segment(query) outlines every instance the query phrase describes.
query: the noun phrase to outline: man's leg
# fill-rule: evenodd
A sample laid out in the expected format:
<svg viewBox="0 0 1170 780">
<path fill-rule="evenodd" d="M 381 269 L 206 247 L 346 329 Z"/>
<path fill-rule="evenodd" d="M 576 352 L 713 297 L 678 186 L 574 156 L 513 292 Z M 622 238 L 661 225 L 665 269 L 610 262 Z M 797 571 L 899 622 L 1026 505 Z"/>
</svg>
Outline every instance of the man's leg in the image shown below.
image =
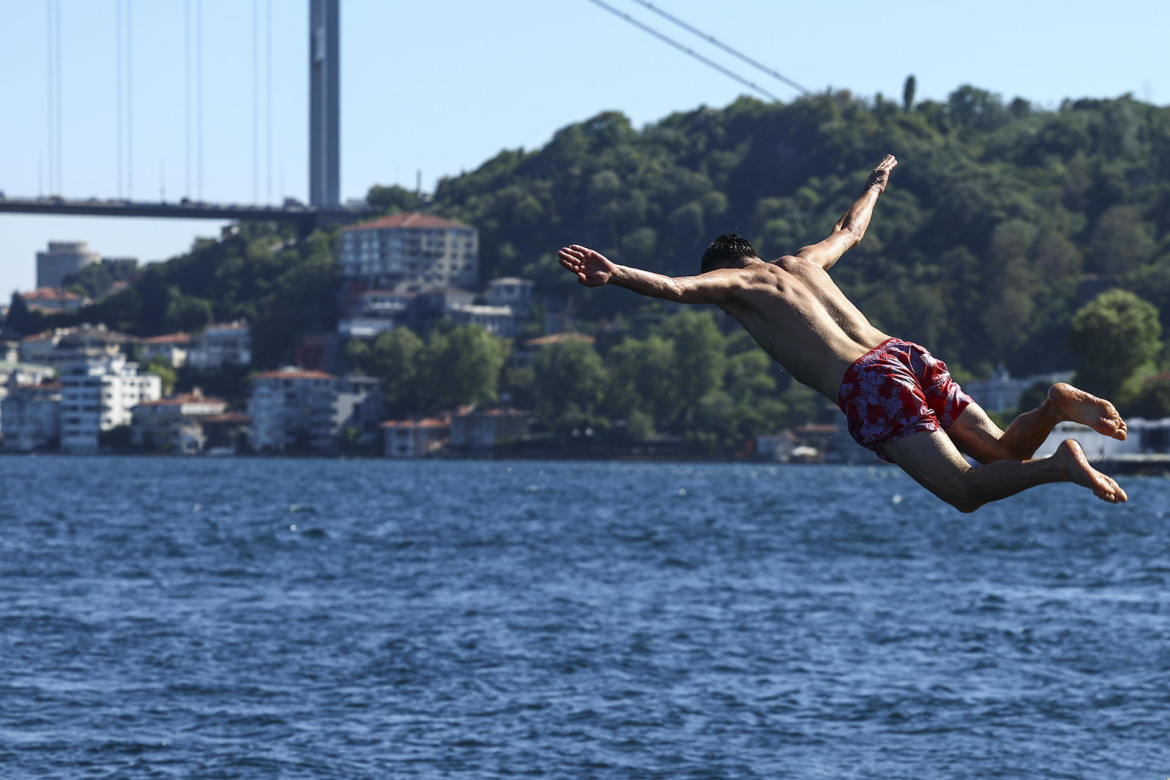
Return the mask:
<svg viewBox="0 0 1170 780">
<path fill-rule="evenodd" d="M 1005 498 L 1028 488 L 1045 483 L 1071 481 L 1089 488 L 1102 500 L 1112 503 L 1124 502 L 1128 497 L 1115 481 L 1090 466 L 1079 444 L 1070 439 L 1062 443 L 1054 455 L 1036 460 L 1001 459 L 978 467 L 972 467 L 964 459 L 947 433 L 935 431 L 917 433 L 884 445 L 881 451 L 926 489 L 962 512 L 971 512 L 989 502 Z"/>
<path fill-rule="evenodd" d="M 1028 460 L 1060 421 L 1072 421 L 1081 423 L 1105 435 L 1124 441 L 1127 434 L 1127 426 L 1111 403 L 1064 383 L 1059 383 L 1051 387 L 1045 400 L 1040 407 L 1020 415 L 1011 423 L 1006 431 L 1001 431 L 979 405 L 972 403 L 963 411 L 947 431 L 961 452 L 984 464 L 1002 460 Z"/>
</svg>

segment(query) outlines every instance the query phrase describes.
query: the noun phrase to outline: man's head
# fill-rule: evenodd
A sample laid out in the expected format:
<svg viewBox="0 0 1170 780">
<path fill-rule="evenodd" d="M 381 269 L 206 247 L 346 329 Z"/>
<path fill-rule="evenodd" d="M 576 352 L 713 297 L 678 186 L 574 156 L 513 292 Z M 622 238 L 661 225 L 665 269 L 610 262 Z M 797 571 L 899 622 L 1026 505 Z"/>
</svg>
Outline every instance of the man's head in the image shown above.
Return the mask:
<svg viewBox="0 0 1170 780">
<path fill-rule="evenodd" d="M 742 266 L 744 261 L 749 258 L 759 258 L 756 250 L 748 240 L 737 234 L 731 233 L 718 236 L 707 248 L 702 255 L 701 264 L 701 274 L 721 268 Z"/>
</svg>

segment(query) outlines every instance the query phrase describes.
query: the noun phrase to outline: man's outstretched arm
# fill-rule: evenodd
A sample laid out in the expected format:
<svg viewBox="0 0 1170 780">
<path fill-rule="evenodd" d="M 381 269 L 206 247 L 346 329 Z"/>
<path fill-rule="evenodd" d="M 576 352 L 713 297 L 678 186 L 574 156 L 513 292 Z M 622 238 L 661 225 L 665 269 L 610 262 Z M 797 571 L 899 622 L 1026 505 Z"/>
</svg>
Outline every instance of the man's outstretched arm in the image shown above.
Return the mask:
<svg viewBox="0 0 1170 780">
<path fill-rule="evenodd" d="M 727 301 L 742 282 L 742 274 L 727 270 L 710 272 L 699 276 L 672 277 L 614 263 L 600 253 L 580 245 L 571 245 L 558 251 L 560 265 L 576 275 L 581 284 L 590 288 L 611 284 L 623 287 L 641 295 L 692 304 L 717 304 Z"/>
<path fill-rule="evenodd" d="M 795 256 L 815 262 L 826 270 L 832 267 L 843 254 L 860 242 L 869 224 L 878 196 L 884 191 L 891 172 L 898 163 L 893 156 L 888 154 L 869 176 L 865 190 L 859 199 L 851 206 L 836 224 L 831 235 L 819 243 L 802 248 Z"/>
</svg>

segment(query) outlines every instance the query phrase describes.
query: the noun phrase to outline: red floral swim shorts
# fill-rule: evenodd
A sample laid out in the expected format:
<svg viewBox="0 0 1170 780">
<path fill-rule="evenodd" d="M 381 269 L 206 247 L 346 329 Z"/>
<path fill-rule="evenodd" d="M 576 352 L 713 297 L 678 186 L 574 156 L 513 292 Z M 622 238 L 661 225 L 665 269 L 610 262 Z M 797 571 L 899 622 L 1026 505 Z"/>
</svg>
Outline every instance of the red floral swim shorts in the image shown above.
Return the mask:
<svg viewBox="0 0 1170 780">
<path fill-rule="evenodd" d="M 851 436 L 862 446 L 875 451 L 883 460 L 888 460 L 880 450 L 884 444 L 924 431 L 946 431 L 973 400 L 953 380 L 944 362 L 935 358 L 924 348 L 913 343 L 890 338 L 860 358 L 846 370 L 840 387 L 838 404 L 845 414 Z"/>
</svg>

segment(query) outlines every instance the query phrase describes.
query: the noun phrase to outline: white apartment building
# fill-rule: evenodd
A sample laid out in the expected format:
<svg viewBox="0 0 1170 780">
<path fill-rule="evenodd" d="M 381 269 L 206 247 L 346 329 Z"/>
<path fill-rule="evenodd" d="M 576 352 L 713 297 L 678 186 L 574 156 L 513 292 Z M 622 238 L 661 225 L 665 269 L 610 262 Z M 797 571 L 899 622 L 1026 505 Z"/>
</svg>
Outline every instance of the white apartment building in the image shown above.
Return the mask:
<svg viewBox="0 0 1170 780">
<path fill-rule="evenodd" d="M 390 458 L 421 458 L 439 452 L 450 438 L 450 419 L 426 418 L 419 420 L 402 420 L 381 422 L 380 426 L 384 434 L 384 455 Z"/>
<path fill-rule="evenodd" d="M 7 393 L 0 402 L 0 421 L 2 421 L 3 449 L 10 452 L 27 452 L 52 446 L 58 440 L 60 433 L 61 387 L 60 382 L 47 382 L 38 384 L 13 384 L 7 389 Z"/>
<path fill-rule="evenodd" d="M 143 338 L 139 340 L 139 358 L 144 363 L 148 363 L 156 358 L 162 358 L 170 367 L 179 368 L 186 363 L 191 342 L 191 338 L 187 333 L 180 332 L 152 337 Z"/>
<path fill-rule="evenodd" d="M 488 282 L 486 296 L 486 303 L 491 306 L 506 306 L 511 308 L 517 318 L 523 319 L 528 316 L 533 306 L 534 290 L 535 285 L 534 281 L 513 277 L 501 277 Z"/>
<path fill-rule="evenodd" d="M 166 452 L 196 454 L 203 451 L 206 441 L 202 423 L 204 419 L 223 415 L 227 407 L 226 402 L 197 393 L 181 395 L 140 403 L 133 410 L 131 441 L 135 446 Z"/>
<path fill-rule="evenodd" d="M 0 436 L 6 435 L 3 401 L 7 398 L 10 392 L 18 388 L 39 385 L 53 378 L 56 372 L 54 368 L 46 365 L 24 363 L 14 360 L 0 359 Z M 5 353 L 4 358 L 9 357 Z"/>
<path fill-rule="evenodd" d="M 104 325 L 86 325 L 79 327 L 51 330 L 22 339 L 20 346 L 21 361 L 51 366 L 58 368 L 67 364 L 123 354 L 135 341 L 134 337 L 108 330 Z"/>
<path fill-rule="evenodd" d="M 501 306 L 466 304 L 454 304 L 447 309 L 447 317 L 457 325 L 478 325 L 488 332 L 502 338 L 511 338 L 515 336 L 519 329 L 520 322 L 510 306 Z"/>
<path fill-rule="evenodd" d="M 252 363 L 250 326 L 244 321 L 234 322 L 208 326 L 196 339 L 194 346 L 187 352 L 187 364 L 194 368 L 205 369 L 215 369 L 225 365 L 246 366 Z"/>
<path fill-rule="evenodd" d="M 132 423 L 132 409 L 140 403 L 159 399 L 161 395 L 161 379 L 153 374 L 139 375 L 137 363 L 127 362 L 123 355 L 115 355 L 65 365 L 60 368 L 61 392 L 61 447 L 63 451 L 73 453 L 92 453 L 98 451 L 98 433 Z"/>
<path fill-rule="evenodd" d="M 339 436 L 347 429 L 355 429 L 359 442 L 372 443 L 377 434 L 382 408 L 382 391 L 380 381 L 371 377 L 355 376 L 336 377 L 327 373 L 294 368 L 261 373 L 253 377 L 253 391 L 249 411 L 252 418 L 252 444 L 256 451 L 282 451 L 287 449 L 304 448 L 328 452 L 336 450 Z"/>
<path fill-rule="evenodd" d="M 313 449 L 328 450 L 332 448 L 334 376 L 328 373 L 291 368 L 257 374 L 253 379 L 253 392 L 248 411 L 252 418 L 252 446 L 257 451 L 282 451 L 302 445 Z"/>
<path fill-rule="evenodd" d="M 416 212 L 395 214 L 376 220 L 343 228 L 341 233 L 340 272 L 343 279 L 361 281 L 372 287 L 386 290 L 414 292 L 441 287 L 476 287 L 478 280 L 478 231 L 473 227 L 434 216 Z"/>
</svg>

